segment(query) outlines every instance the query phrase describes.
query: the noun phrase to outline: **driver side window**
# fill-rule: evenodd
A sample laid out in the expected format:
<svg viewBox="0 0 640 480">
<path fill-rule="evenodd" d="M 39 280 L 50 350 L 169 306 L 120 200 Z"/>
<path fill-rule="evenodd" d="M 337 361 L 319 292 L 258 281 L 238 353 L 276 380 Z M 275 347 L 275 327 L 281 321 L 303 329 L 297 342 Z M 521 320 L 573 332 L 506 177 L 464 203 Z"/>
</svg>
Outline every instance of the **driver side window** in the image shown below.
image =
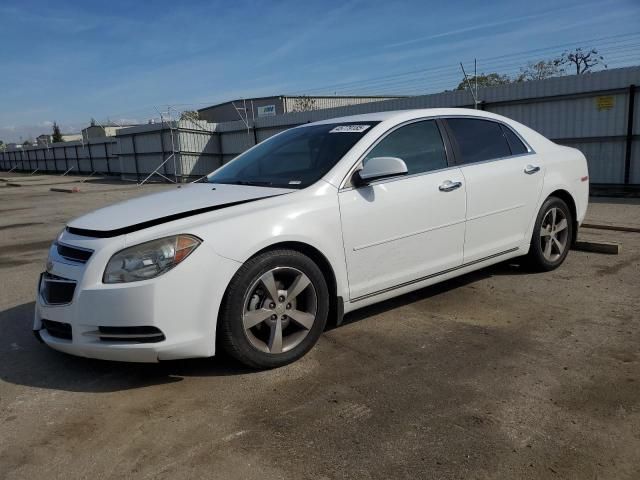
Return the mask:
<svg viewBox="0 0 640 480">
<path fill-rule="evenodd" d="M 381 157 L 396 157 L 402 159 L 407 165 L 408 175 L 417 174 L 448 167 L 444 144 L 435 120 L 427 120 L 409 124 L 399 128 L 389 134 L 369 152 L 363 161 L 363 166 L 370 158 Z"/>
</svg>

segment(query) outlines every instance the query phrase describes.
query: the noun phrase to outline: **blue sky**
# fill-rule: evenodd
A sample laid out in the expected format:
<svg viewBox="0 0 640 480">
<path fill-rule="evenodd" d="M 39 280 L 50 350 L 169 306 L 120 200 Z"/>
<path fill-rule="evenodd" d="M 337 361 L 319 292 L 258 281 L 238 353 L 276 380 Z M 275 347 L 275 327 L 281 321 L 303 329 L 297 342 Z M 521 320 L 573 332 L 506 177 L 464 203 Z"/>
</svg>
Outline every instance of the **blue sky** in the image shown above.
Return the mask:
<svg viewBox="0 0 640 480">
<path fill-rule="evenodd" d="M 179 109 L 196 108 L 220 101 L 243 97 L 293 93 L 351 94 L 426 93 L 455 87 L 460 77 L 458 62 L 479 59 L 479 71 L 516 73 L 520 65 L 561 52 L 566 44 L 599 47 L 611 67 L 640 64 L 640 3 L 636 0 L 568 1 L 426 1 L 402 2 L 367 0 L 319 1 L 123 1 L 93 2 L 3 0 L 0 6 L 0 139 L 7 142 L 49 131 L 54 119 L 66 130 L 76 130 L 87 124 L 90 118 L 145 121 L 170 104 Z"/>
</svg>

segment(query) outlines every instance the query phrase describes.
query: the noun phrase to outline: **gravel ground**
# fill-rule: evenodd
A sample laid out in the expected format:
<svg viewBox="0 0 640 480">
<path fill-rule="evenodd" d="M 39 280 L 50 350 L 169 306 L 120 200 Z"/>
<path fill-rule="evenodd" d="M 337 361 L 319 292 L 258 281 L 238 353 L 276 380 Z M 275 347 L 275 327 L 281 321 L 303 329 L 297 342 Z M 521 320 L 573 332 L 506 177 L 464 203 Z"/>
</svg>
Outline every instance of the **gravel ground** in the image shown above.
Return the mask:
<svg viewBox="0 0 640 480">
<path fill-rule="evenodd" d="M 81 185 L 82 193 L 50 193 L 50 185 L 69 180 L 42 176 L 29 186 L 0 188 L 0 478 L 175 478 L 266 479 L 513 478 L 640 479 L 640 234 L 584 229 L 581 239 L 621 242 L 623 251 L 618 257 L 572 251 L 563 267 L 551 273 L 532 275 L 513 263 L 499 265 L 349 314 L 344 325 L 326 332 L 313 352 L 293 365 L 267 372 L 251 372 L 224 358 L 137 365 L 87 360 L 58 353 L 37 342 L 30 331 L 35 283 L 50 242 L 68 219 L 103 205 L 153 191 L 175 187 L 160 185 L 141 187 L 101 179 Z M 590 222 L 640 224 L 640 201 L 597 199 L 589 213 Z"/>
</svg>

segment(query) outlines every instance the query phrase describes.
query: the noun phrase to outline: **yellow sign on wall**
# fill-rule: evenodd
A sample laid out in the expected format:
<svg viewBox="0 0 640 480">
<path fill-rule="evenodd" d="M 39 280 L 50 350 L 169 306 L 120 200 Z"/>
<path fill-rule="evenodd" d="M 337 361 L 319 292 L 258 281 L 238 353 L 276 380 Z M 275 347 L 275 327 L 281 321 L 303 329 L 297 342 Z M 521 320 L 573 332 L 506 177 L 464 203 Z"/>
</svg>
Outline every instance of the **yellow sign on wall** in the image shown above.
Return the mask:
<svg viewBox="0 0 640 480">
<path fill-rule="evenodd" d="M 596 100 L 598 110 L 609 110 L 613 108 L 614 106 L 614 97 L 612 96 L 599 96 Z"/>
</svg>

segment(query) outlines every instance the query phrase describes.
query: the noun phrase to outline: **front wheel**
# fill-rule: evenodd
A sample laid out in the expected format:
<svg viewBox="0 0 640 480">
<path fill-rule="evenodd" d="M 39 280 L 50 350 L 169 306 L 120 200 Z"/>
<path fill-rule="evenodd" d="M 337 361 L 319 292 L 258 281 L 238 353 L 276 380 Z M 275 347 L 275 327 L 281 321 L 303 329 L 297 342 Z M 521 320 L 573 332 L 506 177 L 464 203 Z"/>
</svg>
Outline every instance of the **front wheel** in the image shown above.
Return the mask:
<svg viewBox="0 0 640 480">
<path fill-rule="evenodd" d="M 527 258 L 529 265 L 540 271 L 550 271 L 558 267 L 564 262 L 572 242 L 574 223 L 570 209 L 562 199 L 551 196 L 544 202 L 538 214 L 532 236 L 530 248 Z"/>
<path fill-rule="evenodd" d="M 325 327 L 329 308 L 329 294 L 327 284 L 321 270 L 310 258 L 294 250 L 274 250 L 259 255 L 249 260 L 240 268 L 229 285 L 221 311 L 218 334 L 221 347 L 234 358 L 253 368 L 275 368 L 292 362 L 303 356 L 314 346 Z"/>
</svg>

